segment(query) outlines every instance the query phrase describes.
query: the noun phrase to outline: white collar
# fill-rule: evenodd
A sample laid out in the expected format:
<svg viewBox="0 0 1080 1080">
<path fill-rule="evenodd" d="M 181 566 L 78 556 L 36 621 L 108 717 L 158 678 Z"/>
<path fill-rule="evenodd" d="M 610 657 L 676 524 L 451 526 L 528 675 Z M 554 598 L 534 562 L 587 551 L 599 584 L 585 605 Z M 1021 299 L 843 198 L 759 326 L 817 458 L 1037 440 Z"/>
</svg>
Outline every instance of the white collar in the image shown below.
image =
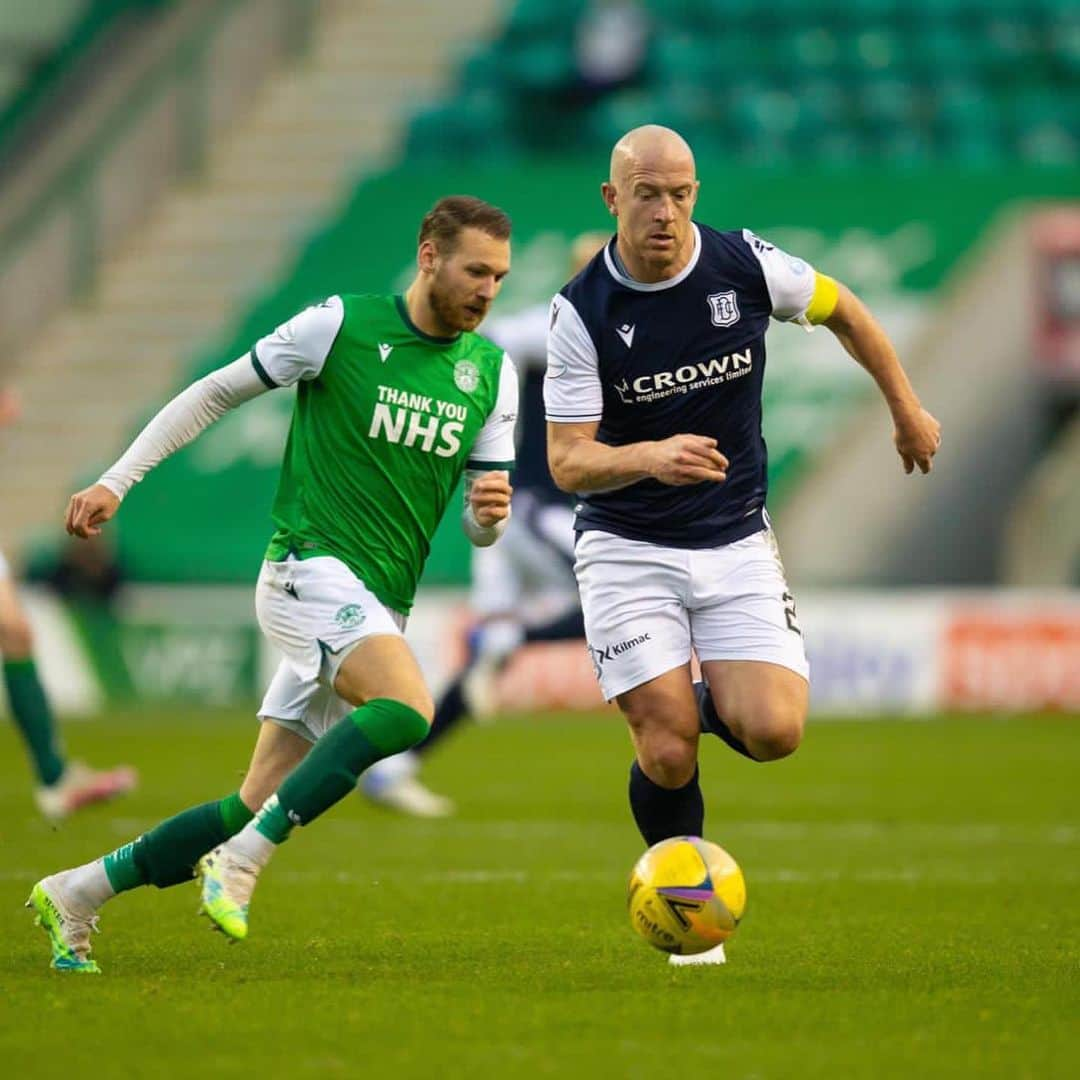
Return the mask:
<svg viewBox="0 0 1080 1080">
<path fill-rule="evenodd" d="M 611 245 L 604 248 L 604 257 L 606 266 L 610 274 L 621 284 L 636 291 L 649 292 L 661 291 L 678 285 L 690 275 L 699 261 L 702 245 L 700 233 L 696 224 L 691 222 L 694 235 L 694 249 L 686 266 L 675 277 L 652 283 L 644 283 L 631 278 L 619 270 L 611 254 Z"/>
</svg>

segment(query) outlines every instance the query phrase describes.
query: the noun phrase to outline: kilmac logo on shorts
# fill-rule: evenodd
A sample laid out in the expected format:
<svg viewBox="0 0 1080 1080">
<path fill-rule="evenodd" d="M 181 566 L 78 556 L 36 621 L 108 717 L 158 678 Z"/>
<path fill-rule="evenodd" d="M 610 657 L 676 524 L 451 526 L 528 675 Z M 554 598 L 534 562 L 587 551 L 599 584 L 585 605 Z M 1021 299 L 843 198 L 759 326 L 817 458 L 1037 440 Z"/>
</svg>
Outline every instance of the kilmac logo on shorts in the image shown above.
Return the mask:
<svg viewBox="0 0 1080 1080">
<path fill-rule="evenodd" d="M 623 380 L 613 385 L 623 404 L 647 403 L 717 385 L 746 376 L 753 368 L 752 349 L 747 349 L 693 364 L 685 364 L 673 370 L 657 372 Z"/>
<path fill-rule="evenodd" d="M 624 641 L 600 647 L 594 647 L 591 643 L 587 645 L 598 675 L 603 668 L 603 664 L 628 652 L 640 645 L 651 640 L 651 633 L 646 633 L 633 637 Z"/>
</svg>

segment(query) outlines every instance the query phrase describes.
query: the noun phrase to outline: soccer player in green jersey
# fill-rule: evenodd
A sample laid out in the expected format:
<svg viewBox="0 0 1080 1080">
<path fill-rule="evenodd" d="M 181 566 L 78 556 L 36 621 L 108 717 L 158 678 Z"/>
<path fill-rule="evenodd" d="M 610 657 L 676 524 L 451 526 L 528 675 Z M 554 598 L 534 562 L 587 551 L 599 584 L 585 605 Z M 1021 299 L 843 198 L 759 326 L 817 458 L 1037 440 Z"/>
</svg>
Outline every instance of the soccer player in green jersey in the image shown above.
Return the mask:
<svg viewBox="0 0 1080 1080">
<path fill-rule="evenodd" d="M 507 354 L 474 332 L 497 295 L 510 265 L 510 221 L 502 211 L 473 197 L 454 196 L 439 201 L 421 223 L 415 280 L 403 296 L 336 296 L 301 313 L 256 344 L 248 355 L 194 383 L 164 408 L 97 484 L 71 497 L 66 522 L 69 533 L 86 538 L 97 534 L 135 482 L 230 409 L 276 387 L 296 386 L 296 401 L 272 515 L 276 526 L 256 588 L 256 612 L 263 631 L 284 657 L 259 711 L 261 725 L 252 759 L 239 791 L 180 813 L 95 862 L 49 876 L 35 885 L 28 903 L 49 935 L 56 970 L 97 972 L 88 940 L 101 904 L 118 893 L 149 883 L 163 888 L 200 876 L 203 910 L 220 930 L 235 939 L 246 937 L 248 903 L 260 870 L 295 826 L 309 823 L 355 788 L 359 775 L 374 762 L 418 743 L 428 730 L 433 710 L 430 694 L 402 633 L 433 534 L 464 471 L 467 494 L 462 526 L 473 543 L 483 547 L 496 541 L 509 518 L 518 383 Z"/>
<path fill-rule="evenodd" d="M 24 743 L 37 779 L 34 800 L 41 814 L 56 824 L 83 807 L 125 794 L 137 785 L 137 773 L 129 767 L 122 766 L 107 770 L 97 770 L 79 761 L 68 759 L 61 742 L 57 724 L 35 663 L 33 631 L 17 591 L 15 580 L 2 551 L 0 553 L 0 678 L 7 692 L 12 719 Z M 12 389 L 0 385 L 0 427 L 17 420 L 21 411 L 19 399 Z"/>
</svg>

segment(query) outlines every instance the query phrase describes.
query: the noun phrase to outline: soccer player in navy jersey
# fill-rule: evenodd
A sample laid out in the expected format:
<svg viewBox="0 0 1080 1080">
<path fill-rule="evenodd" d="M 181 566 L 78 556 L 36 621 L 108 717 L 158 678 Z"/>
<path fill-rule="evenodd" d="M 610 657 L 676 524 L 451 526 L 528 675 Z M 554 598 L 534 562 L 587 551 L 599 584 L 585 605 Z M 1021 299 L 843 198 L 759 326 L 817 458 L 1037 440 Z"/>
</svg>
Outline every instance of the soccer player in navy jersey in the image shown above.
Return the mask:
<svg viewBox="0 0 1080 1080">
<path fill-rule="evenodd" d="M 604 697 L 616 701 L 627 719 L 636 753 L 628 789 L 633 816 L 647 845 L 676 835 L 702 835 L 704 812 L 697 761 L 699 733 L 707 730 L 753 761 L 770 761 L 790 755 L 801 742 L 808 704 L 808 665 L 793 603 L 766 511 L 766 450 L 760 426 L 768 319 L 826 326 L 875 380 L 893 417 L 895 445 L 906 472 L 929 472 L 940 441 L 940 424 L 922 407 L 882 326 L 846 287 L 746 230 L 720 232 L 692 219 L 699 186 L 692 150 L 675 131 L 650 124 L 627 133 L 615 146 L 602 196 L 617 225 L 616 237 L 552 300 L 545 393 L 550 471 L 561 489 L 578 494 L 576 567 L 589 646 Z M 722 946 L 694 957 L 671 957 L 672 962 L 723 962 Z M 691 682 L 691 650 L 701 662 L 704 683 Z"/>
</svg>

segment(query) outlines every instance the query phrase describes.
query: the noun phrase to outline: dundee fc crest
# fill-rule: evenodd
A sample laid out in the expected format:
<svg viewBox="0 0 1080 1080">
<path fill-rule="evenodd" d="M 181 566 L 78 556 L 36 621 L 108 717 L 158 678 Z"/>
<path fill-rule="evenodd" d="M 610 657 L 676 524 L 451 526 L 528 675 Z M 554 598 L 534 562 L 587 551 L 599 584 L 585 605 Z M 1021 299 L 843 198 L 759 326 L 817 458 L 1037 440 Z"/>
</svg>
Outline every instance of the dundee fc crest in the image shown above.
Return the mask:
<svg viewBox="0 0 1080 1080">
<path fill-rule="evenodd" d="M 454 369 L 454 382 L 458 389 L 465 393 L 470 393 L 476 390 L 479 382 L 479 371 L 475 364 L 467 360 L 461 360 L 456 363 Z"/>
<path fill-rule="evenodd" d="M 731 290 L 711 295 L 707 297 L 713 324 L 719 327 L 728 327 L 739 321 L 740 315 L 736 300 L 735 290 Z"/>
</svg>

